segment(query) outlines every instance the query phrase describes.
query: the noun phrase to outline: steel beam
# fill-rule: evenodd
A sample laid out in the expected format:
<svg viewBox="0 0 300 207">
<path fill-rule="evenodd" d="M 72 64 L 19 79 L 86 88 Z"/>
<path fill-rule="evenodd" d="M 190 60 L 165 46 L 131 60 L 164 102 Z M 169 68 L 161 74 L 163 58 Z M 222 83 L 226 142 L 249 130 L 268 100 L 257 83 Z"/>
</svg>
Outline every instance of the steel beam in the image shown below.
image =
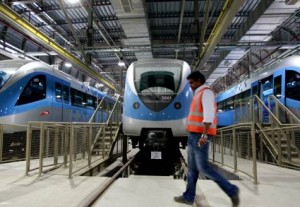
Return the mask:
<svg viewBox="0 0 300 207">
<path fill-rule="evenodd" d="M 243 25 L 241 25 L 237 31 L 235 33 L 232 39 L 239 44 L 245 44 L 243 43 L 238 43 L 240 40 L 255 23 L 264 13 L 270 6 L 275 0 L 262 0 L 264 1 L 260 1 L 258 5 L 256 10 L 255 10 L 250 14 L 251 18 L 247 18 Z M 250 43 L 247 45 L 250 47 L 245 47 L 243 48 L 250 49 L 255 49 L 266 48 L 270 49 L 277 48 L 281 43 L 281 47 L 283 43 L 279 42 L 275 43 L 269 42 L 259 42 L 261 43 L 256 42 L 256 46 Z M 217 66 L 223 61 L 224 57 L 219 57 L 215 64 Z M 211 69 L 209 74 L 206 74 L 209 76 L 215 68 Z M 226 53 L 229 54 L 230 50 Z M 261 44 L 262 45 L 257 45 L 257 44 Z M 239 48 L 239 46 L 236 47 Z M 293 44 L 295 43 L 290 43 Z"/>
<path fill-rule="evenodd" d="M 215 28 L 212 32 L 211 36 L 209 38 L 207 43 L 207 47 L 203 49 L 202 53 L 201 53 L 198 61 L 195 68 L 196 70 L 203 67 L 206 62 L 213 52 L 216 46 L 231 23 L 236 14 L 242 5 L 244 4 L 245 0 L 233 1 L 234 0 L 229 0 L 224 3 L 228 3 L 228 7 L 227 8 L 225 4 L 225 9 L 224 13 L 221 14 L 217 22 L 216 23 Z"/>
</svg>

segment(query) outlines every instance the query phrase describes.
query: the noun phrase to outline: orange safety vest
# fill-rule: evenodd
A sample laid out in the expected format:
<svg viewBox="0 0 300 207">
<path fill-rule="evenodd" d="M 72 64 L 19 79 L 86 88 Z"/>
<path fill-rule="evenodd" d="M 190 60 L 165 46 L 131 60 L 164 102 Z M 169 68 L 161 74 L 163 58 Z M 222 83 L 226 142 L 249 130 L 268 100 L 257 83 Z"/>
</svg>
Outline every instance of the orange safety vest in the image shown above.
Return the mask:
<svg viewBox="0 0 300 207">
<path fill-rule="evenodd" d="M 210 88 L 206 87 L 202 89 L 196 94 L 195 95 L 190 106 L 190 109 L 189 114 L 187 120 L 187 131 L 192 132 L 199 133 L 203 133 L 204 131 L 204 127 L 203 118 L 204 120 L 203 114 L 202 97 L 205 89 L 207 89 L 211 90 Z M 217 122 L 216 113 L 215 113 L 213 123 L 211 123 L 208 133 L 210 135 L 215 135 L 217 134 L 217 130 L 216 125 L 217 127 Z M 214 104 L 215 112 L 218 112 L 217 111 L 217 107 L 216 103 Z"/>
</svg>

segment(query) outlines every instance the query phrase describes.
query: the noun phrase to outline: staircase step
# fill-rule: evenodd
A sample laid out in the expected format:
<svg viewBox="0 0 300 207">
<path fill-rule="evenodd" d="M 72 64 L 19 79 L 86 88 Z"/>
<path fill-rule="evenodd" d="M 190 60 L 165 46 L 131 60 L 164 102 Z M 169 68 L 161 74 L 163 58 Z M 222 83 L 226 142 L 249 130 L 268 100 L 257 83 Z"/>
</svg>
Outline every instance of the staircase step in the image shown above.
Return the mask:
<svg viewBox="0 0 300 207">
<path fill-rule="evenodd" d="M 292 155 L 290 156 L 294 158 L 299 157 L 299 153 L 291 151 L 293 152 L 289 153 Z M 282 154 L 285 158 L 286 157 L 288 156 L 288 152 L 287 151 L 283 151 Z"/>
</svg>

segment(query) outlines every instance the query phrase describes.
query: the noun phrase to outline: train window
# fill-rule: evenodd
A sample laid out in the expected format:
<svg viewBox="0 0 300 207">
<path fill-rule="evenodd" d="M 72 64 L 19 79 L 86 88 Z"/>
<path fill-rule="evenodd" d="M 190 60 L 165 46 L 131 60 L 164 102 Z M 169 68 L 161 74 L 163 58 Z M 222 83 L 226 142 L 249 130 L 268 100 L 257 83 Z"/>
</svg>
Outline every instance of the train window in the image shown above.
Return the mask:
<svg viewBox="0 0 300 207">
<path fill-rule="evenodd" d="M 71 89 L 71 104 L 75 106 L 85 107 L 86 108 L 95 108 L 96 106 L 96 97 L 92 96 L 93 95 L 85 94 L 85 93 L 72 88 Z M 68 90 L 69 92 L 67 85 L 66 88 L 64 92 L 65 95 L 64 96 L 68 97 L 67 92 L 68 94 Z M 66 100 L 67 102 L 67 98 L 63 100 Z"/>
<path fill-rule="evenodd" d="M 69 87 L 64 85 L 63 86 L 63 97 L 64 103 L 69 103 Z"/>
<path fill-rule="evenodd" d="M 11 75 L 3 71 L 0 71 L 0 90 L 2 87 L 11 76 Z"/>
<path fill-rule="evenodd" d="M 278 98 L 280 98 L 282 94 L 281 93 L 281 87 L 282 89 L 281 85 L 282 81 L 282 77 L 281 75 L 279 76 L 274 78 L 274 95 Z"/>
<path fill-rule="evenodd" d="M 220 112 L 224 111 L 224 101 L 221 101 L 217 104 L 218 112 Z"/>
<path fill-rule="evenodd" d="M 148 92 L 153 93 L 172 93 L 177 92 L 180 85 L 181 81 L 182 66 L 180 64 L 162 63 L 155 64 L 140 64 L 135 66 L 134 73 L 134 81 L 136 89 L 138 93 L 142 92 L 144 93 Z"/>
<path fill-rule="evenodd" d="M 286 85 L 285 83 L 286 91 L 286 97 L 292 99 L 294 99 L 300 101 L 300 73 L 299 73 L 295 71 L 287 70 L 286 73 Z"/>
<path fill-rule="evenodd" d="M 273 94 L 273 76 L 270 76 L 266 78 L 262 80 L 261 79 L 262 92 L 264 97 Z"/>
<path fill-rule="evenodd" d="M 150 88 L 152 92 L 158 93 L 171 92 L 175 92 L 175 87 L 174 78 L 172 73 L 166 72 L 162 71 L 164 72 L 148 72 L 141 74 L 140 84 L 139 87 L 141 92 L 148 89 L 149 90 Z"/>
<path fill-rule="evenodd" d="M 75 89 L 71 89 L 71 101 L 72 105 L 79 106 L 84 106 L 84 93 Z"/>
<path fill-rule="evenodd" d="M 91 96 L 92 95 L 87 95 L 86 99 L 86 103 L 85 106 L 91 108 L 95 108 L 95 97 Z"/>
<path fill-rule="evenodd" d="M 227 99 L 226 100 L 226 105 L 224 107 L 224 111 L 227 111 L 235 109 L 234 108 L 234 97 L 232 97 Z"/>
<path fill-rule="evenodd" d="M 55 82 L 55 95 L 56 101 L 61 101 L 62 99 L 62 85 L 59 83 Z"/>
<path fill-rule="evenodd" d="M 30 103 L 41 100 L 46 98 L 46 77 L 43 75 L 38 75 L 29 80 L 29 81 L 25 87 L 24 88 L 16 104 L 17 105 L 21 105 Z"/>
</svg>

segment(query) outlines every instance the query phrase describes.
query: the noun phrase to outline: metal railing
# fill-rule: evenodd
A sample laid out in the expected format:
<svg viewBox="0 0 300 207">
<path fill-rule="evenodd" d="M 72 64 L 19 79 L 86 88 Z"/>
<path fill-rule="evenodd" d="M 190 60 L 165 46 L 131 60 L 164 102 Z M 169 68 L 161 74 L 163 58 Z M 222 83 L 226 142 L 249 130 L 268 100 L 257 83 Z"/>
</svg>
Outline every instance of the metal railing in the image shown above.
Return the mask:
<svg viewBox="0 0 300 207">
<path fill-rule="evenodd" d="M 289 109 L 278 100 L 274 95 L 270 95 L 268 98 L 268 107 L 279 121 L 283 124 L 300 124 L 300 121 L 298 117 Z"/>
<path fill-rule="evenodd" d="M 120 96 L 118 96 L 112 109 L 105 123 L 105 127 L 101 127 L 99 130 L 91 147 L 91 151 L 93 151 L 94 150 L 96 145 L 100 142 L 99 140 L 101 136 L 99 135 L 107 133 L 105 129 L 109 128 L 109 132 L 113 132 L 114 128 L 113 130 L 114 127 L 119 127 L 119 124 L 121 120 L 121 116 L 120 116 L 122 104 L 119 101 Z M 104 97 L 99 104 L 97 108 L 91 118 L 89 122 L 90 124 L 92 119 L 93 120 L 96 113 L 95 113 L 100 107 L 105 97 Z M 111 141 L 113 141 L 112 133 L 109 134 L 110 140 Z M 102 144 L 105 145 L 104 140 L 103 138 Z M 116 125 L 112 124 L 114 123 L 118 123 Z"/>
<path fill-rule="evenodd" d="M 235 124 L 231 126 L 218 129 L 218 134 L 214 140 L 212 147 L 211 156 L 212 160 L 232 168 L 236 171 L 240 171 L 245 173 L 254 178 L 254 182 L 257 183 L 257 176 L 256 161 L 267 162 L 290 168 L 300 168 L 300 152 L 299 148 L 300 132 L 300 123 L 298 118 L 287 108 L 277 100 L 275 96 L 269 97 L 269 102 L 273 105 L 266 106 L 263 101 L 256 95 L 252 97 L 234 102 L 234 118 Z M 281 118 L 283 114 L 285 118 Z"/>
<path fill-rule="evenodd" d="M 118 142 L 118 135 L 120 123 L 120 111 L 121 104 L 117 99 L 114 105 L 107 115 L 104 123 L 93 123 L 92 121 L 100 108 L 101 102 L 91 118 L 89 123 L 71 122 L 29 122 L 27 127 L 26 164 L 26 175 L 30 172 L 38 169 L 39 175 L 62 166 L 69 171 L 65 173 L 72 177 L 73 173 L 77 173 L 86 168 L 91 168 L 92 164 L 108 159 L 113 152 L 112 146 L 114 142 Z M 118 149 L 113 153 L 118 153 Z"/>
<path fill-rule="evenodd" d="M 291 114 L 285 117 L 283 124 L 280 120 L 279 112 L 277 116 L 272 112 L 270 108 L 265 105 L 257 96 L 253 96 L 253 122 L 256 123 L 256 129 L 259 137 L 261 149 L 261 154 L 264 150 L 264 154 L 269 153 L 273 159 L 265 161 L 273 161 L 280 166 L 291 167 L 300 167 L 300 153 L 299 148 L 296 144 L 296 137 L 300 137 L 300 124 L 297 120 L 296 116 L 292 115 L 290 111 L 285 107 L 281 106 L 279 101 L 275 101 L 275 106 L 272 108 L 278 110 L 274 110 L 278 112 L 280 107 L 282 112 Z M 262 148 L 265 147 L 267 151 Z"/>
<path fill-rule="evenodd" d="M 239 171 L 244 173 L 253 178 L 255 184 L 257 181 L 257 177 L 256 154 L 256 145 L 254 125 L 250 123 L 243 123 L 227 127 L 222 128 L 218 130 L 217 136 L 215 137 L 211 146 L 212 148 L 210 156 L 213 162 L 217 162 L 225 166 L 232 168 L 235 172 Z"/>
<path fill-rule="evenodd" d="M 107 138 L 105 131 L 109 131 L 109 127 L 102 123 L 71 123 L 37 122 L 29 122 L 27 131 L 26 152 L 26 176 L 32 171 L 38 170 L 40 175 L 54 169 L 64 166 L 64 168 L 68 168 L 68 174 L 70 178 L 75 173 L 85 168 L 90 168 L 93 163 L 105 160 L 110 156 L 112 143 L 117 140 L 117 131 L 113 132 L 114 138 Z M 92 142 L 94 144 L 96 137 L 101 144 L 97 149 L 98 149 L 97 153 L 92 150 Z"/>
<path fill-rule="evenodd" d="M 120 137 L 118 136 L 121 118 L 121 109 L 122 105 L 118 98 L 113 106 L 105 112 L 105 118 L 100 119 L 106 121 L 102 123 L 70 122 L 39 122 L 33 121 L 24 126 L 0 124 L 0 162 L 8 162 L 20 160 L 26 160 L 26 174 L 38 171 L 39 176 L 54 169 L 60 168 L 64 173 L 70 177 L 75 173 L 79 172 L 83 169 L 89 168 L 94 164 L 103 161 L 113 154 L 121 154 L 122 148 Z"/>
</svg>

